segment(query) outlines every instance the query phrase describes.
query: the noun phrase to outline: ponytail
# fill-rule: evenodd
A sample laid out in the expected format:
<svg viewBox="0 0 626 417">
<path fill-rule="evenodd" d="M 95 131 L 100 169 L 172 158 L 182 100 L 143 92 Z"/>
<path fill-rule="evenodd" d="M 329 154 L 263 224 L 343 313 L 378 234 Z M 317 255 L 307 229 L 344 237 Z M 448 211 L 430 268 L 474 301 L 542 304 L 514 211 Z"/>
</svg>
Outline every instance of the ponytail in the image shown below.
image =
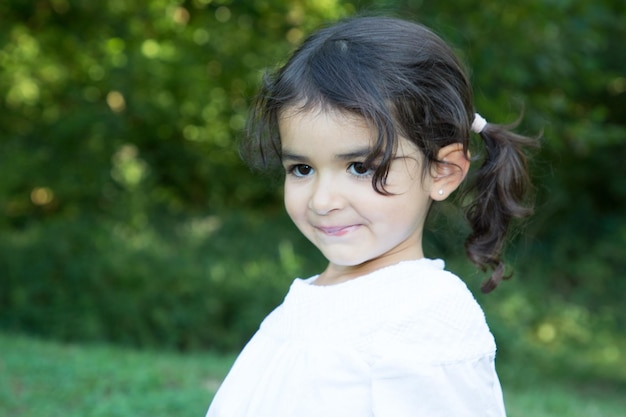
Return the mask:
<svg viewBox="0 0 626 417">
<path fill-rule="evenodd" d="M 508 279 L 511 275 L 505 276 L 505 268 L 500 256 L 512 219 L 526 217 L 532 213 L 532 208 L 528 201 L 528 195 L 531 189 L 526 153 L 527 148 L 538 146 L 537 139 L 518 135 L 511 131 L 517 124 L 506 126 L 485 123 L 477 131 L 484 142 L 486 151 L 483 163 L 476 172 L 470 186 L 465 193 L 475 196 L 467 207 L 465 214 L 472 230 L 465 243 L 466 252 L 471 261 L 484 271 L 488 268 L 493 270 L 490 278 L 480 286 L 483 293 L 489 293 L 504 279 Z"/>
</svg>

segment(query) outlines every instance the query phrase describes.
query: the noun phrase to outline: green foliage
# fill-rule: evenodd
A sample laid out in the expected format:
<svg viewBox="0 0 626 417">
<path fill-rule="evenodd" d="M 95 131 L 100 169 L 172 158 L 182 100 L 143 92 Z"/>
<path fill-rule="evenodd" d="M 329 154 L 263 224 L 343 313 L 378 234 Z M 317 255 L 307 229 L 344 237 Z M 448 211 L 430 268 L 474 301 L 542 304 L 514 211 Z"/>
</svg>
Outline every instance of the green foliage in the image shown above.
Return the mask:
<svg viewBox="0 0 626 417">
<path fill-rule="evenodd" d="M 95 211 L 105 216 L 116 215 L 138 194 L 163 210 L 175 213 L 221 208 L 226 205 L 275 203 L 275 193 L 256 179 L 246 175 L 232 140 L 241 134 L 249 101 L 256 89 L 263 68 L 276 62 L 315 24 L 345 13 L 348 8 L 333 2 L 285 2 L 273 0 L 252 2 L 159 0 L 148 2 L 111 1 L 100 4 L 91 1 L 38 1 L 36 8 L 19 1 L 4 2 L 0 7 L 3 23 L 0 38 L 0 93 L 0 122 L 2 126 L 0 164 L 7 174 L 0 183 L 3 226 L 19 226 L 33 219 L 69 216 L 76 212 Z M 136 213 L 145 207 L 135 206 L 130 208 Z"/>
<path fill-rule="evenodd" d="M 317 271 L 320 267 L 319 258 L 304 259 L 295 254 L 306 252 L 307 242 L 281 217 L 260 219 L 245 213 L 191 218 L 173 228 L 157 230 L 151 227 L 134 230 L 126 224 L 97 221 L 87 218 L 71 223 L 48 222 L 11 235 L 13 239 L 0 241 L 0 268 L 3 272 L 3 290 L 0 294 L 0 327 L 69 340 L 111 341 L 127 345 L 192 349 L 209 347 L 226 350 L 240 349 L 258 327 L 260 319 L 280 302 L 292 278 L 307 271 Z M 245 230 L 246 238 L 240 237 Z"/>
</svg>

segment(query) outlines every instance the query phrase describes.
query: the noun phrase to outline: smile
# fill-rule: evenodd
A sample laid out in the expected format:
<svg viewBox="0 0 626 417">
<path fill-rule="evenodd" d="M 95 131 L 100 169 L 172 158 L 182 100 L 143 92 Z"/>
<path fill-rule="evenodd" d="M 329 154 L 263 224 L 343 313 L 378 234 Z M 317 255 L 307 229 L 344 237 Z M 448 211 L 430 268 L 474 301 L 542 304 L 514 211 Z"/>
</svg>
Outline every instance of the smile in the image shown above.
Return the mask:
<svg viewBox="0 0 626 417">
<path fill-rule="evenodd" d="M 348 226 L 334 226 L 328 227 L 318 226 L 314 227 L 325 235 L 332 236 L 342 236 L 358 228 L 360 225 L 350 225 Z"/>
</svg>

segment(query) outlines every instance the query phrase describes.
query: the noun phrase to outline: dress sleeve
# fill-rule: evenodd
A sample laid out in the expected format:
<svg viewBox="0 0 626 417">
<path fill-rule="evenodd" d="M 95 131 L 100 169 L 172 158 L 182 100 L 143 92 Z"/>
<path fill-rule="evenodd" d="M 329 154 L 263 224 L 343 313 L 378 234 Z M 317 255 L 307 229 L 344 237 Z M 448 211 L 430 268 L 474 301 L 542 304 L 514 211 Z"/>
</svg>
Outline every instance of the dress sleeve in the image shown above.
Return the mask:
<svg viewBox="0 0 626 417">
<path fill-rule="evenodd" d="M 440 417 L 504 417 L 505 413 L 501 388 L 494 366 L 494 356 L 490 355 L 446 364 L 428 364 L 415 359 L 409 355 L 394 355 L 388 358 L 383 358 L 372 368 L 372 394 L 373 416 L 378 417 L 413 417 L 417 416 Z"/>
<path fill-rule="evenodd" d="M 484 313 L 465 284 L 456 275 L 443 271 L 431 273 L 423 287 L 411 287 L 412 281 L 395 294 L 396 303 L 388 305 L 382 312 L 370 350 L 372 411 L 374 417 L 505 417 L 502 392 L 495 368 L 496 345 L 485 319 Z"/>
</svg>

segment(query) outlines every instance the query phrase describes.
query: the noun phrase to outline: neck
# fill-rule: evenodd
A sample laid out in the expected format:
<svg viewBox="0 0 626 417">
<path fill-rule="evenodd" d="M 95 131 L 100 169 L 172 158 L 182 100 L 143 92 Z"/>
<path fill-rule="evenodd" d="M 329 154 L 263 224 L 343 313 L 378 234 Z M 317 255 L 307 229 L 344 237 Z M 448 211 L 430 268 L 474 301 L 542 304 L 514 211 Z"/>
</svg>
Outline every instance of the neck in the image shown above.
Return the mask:
<svg viewBox="0 0 626 417">
<path fill-rule="evenodd" d="M 423 259 L 424 257 L 421 247 L 409 253 L 404 252 L 401 256 L 394 256 L 394 254 L 387 254 L 387 256 L 373 259 L 358 265 L 350 266 L 338 265 L 331 262 L 315 281 L 313 285 L 318 285 L 322 286 L 333 285 L 352 280 L 371 273 L 382 268 L 396 264 L 403 261 Z"/>
</svg>

